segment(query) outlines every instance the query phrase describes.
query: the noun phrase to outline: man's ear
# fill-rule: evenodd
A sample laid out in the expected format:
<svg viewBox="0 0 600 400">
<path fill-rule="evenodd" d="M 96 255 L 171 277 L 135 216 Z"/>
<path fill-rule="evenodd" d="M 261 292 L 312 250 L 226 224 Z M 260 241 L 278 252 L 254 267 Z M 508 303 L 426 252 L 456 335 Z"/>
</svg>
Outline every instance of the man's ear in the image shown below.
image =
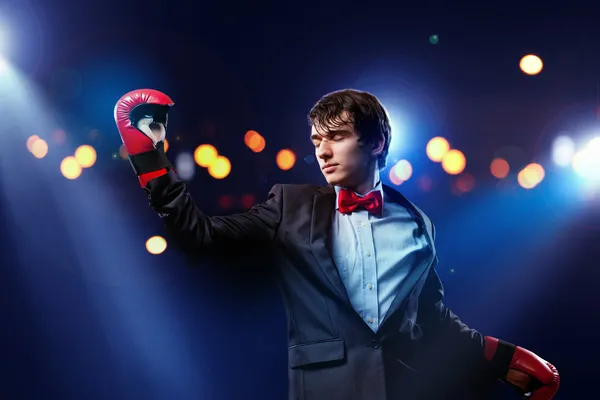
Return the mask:
<svg viewBox="0 0 600 400">
<path fill-rule="evenodd" d="M 373 142 L 373 149 L 371 153 L 373 156 L 377 156 L 382 153 L 386 143 L 385 144 L 385 139 L 383 135 L 380 135 L 378 139 L 377 140 Z"/>
</svg>

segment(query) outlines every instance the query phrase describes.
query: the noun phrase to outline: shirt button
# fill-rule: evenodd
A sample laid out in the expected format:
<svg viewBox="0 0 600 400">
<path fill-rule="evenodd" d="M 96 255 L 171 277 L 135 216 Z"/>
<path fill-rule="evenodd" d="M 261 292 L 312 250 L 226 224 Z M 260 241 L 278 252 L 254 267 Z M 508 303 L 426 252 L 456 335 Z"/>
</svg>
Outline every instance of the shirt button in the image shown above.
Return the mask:
<svg viewBox="0 0 600 400">
<path fill-rule="evenodd" d="M 370 282 L 367 287 L 368 287 L 369 290 L 371 290 L 373 286 L 372 285 Z"/>
<path fill-rule="evenodd" d="M 362 227 L 366 227 L 367 225 L 367 223 L 366 222 L 362 222 L 361 225 Z"/>
<path fill-rule="evenodd" d="M 370 257 L 372 255 L 370 254 L 372 253 L 368 252 L 366 253 L 367 257 Z"/>
<path fill-rule="evenodd" d="M 374 321 L 374 319 L 373 318 L 369 318 L 368 321 L 371 325 Z"/>
</svg>

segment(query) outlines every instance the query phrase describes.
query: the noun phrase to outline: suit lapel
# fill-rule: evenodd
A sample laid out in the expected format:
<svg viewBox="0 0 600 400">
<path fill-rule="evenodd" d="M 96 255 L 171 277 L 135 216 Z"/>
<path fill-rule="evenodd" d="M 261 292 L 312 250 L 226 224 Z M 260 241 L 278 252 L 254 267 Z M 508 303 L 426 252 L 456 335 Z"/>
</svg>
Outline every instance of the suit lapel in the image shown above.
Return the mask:
<svg viewBox="0 0 600 400">
<path fill-rule="evenodd" d="M 406 208 L 418 225 L 420 232 L 423 232 L 427 241 L 430 251 L 430 259 L 427 267 L 416 282 L 415 287 L 419 287 L 419 282 L 425 279 L 430 267 L 435 259 L 436 255 L 435 246 L 433 240 L 433 227 L 431 222 L 427 216 L 417 207 L 400 193 L 391 187 L 383 185 L 384 192 L 394 201 Z M 396 295 L 391 305 L 380 325 L 380 329 L 394 314 L 397 311 L 402 307 L 404 303 L 410 300 L 414 292 L 411 292 L 406 298 L 402 299 Z"/>
<path fill-rule="evenodd" d="M 336 294 L 349 303 L 349 298 L 345 287 L 331 256 L 330 247 L 330 240 L 332 225 L 332 216 L 335 209 L 335 190 L 330 187 L 320 187 L 315 195 L 312 213 L 310 240 L 311 249 L 322 271 Z"/>
</svg>

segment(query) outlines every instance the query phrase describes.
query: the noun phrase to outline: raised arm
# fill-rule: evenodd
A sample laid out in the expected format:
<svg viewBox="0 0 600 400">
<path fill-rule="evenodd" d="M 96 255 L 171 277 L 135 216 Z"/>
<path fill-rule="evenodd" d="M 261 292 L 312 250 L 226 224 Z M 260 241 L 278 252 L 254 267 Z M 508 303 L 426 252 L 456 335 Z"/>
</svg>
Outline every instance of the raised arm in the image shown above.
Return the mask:
<svg viewBox="0 0 600 400">
<path fill-rule="evenodd" d="M 245 243 L 267 243 L 275 237 L 282 216 L 282 186 L 276 185 L 272 188 L 266 201 L 255 206 L 247 212 L 230 216 L 212 217 L 205 215 L 193 201 L 184 183 L 173 168 L 164 151 L 168 114 L 173 101 L 163 93 L 150 89 L 140 89 L 128 93 L 119 100 L 115 108 L 115 120 L 132 165 L 141 185 L 147 192 L 151 206 L 161 216 L 171 237 L 179 248 L 189 255 L 196 255 L 205 251 L 222 250 L 229 249 L 230 245 Z"/>
<path fill-rule="evenodd" d="M 147 187 L 151 206 L 161 217 L 171 237 L 183 251 L 189 254 L 193 254 L 202 249 L 213 250 L 227 250 L 231 245 L 242 244 L 264 244 L 274 239 L 281 220 L 282 198 L 282 185 L 276 185 L 270 190 L 267 201 L 256 205 L 246 212 L 227 216 L 218 216 L 210 217 L 204 214 L 194 202 L 186 187 L 172 169 L 167 174 L 149 181 Z"/>
</svg>

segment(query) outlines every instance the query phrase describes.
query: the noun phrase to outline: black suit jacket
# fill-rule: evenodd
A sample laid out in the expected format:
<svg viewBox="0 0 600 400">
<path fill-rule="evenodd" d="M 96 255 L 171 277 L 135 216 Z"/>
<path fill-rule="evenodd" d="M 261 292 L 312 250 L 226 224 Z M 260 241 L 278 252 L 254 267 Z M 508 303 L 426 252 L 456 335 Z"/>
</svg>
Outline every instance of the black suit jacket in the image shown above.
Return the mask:
<svg viewBox="0 0 600 400">
<path fill-rule="evenodd" d="M 263 246 L 276 261 L 276 270 L 285 305 L 288 323 L 289 399 L 331 400 L 436 399 L 468 398 L 473 392 L 477 399 L 485 398 L 481 391 L 497 378 L 488 372 L 483 357 L 484 339 L 480 333 L 469 328 L 443 304 L 443 288 L 436 272 L 435 229 L 426 215 L 394 189 L 384 185 L 384 189 L 391 199 L 405 206 L 425 233 L 431 250 L 431 261 L 425 273 L 419 276 L 410 296 L 404 301 L 394 301 L 378 332 L 374 333 L 354 310 L 329 252 L 329 240 L 336 193 L 333 188 L 307 185 L 274 185 L 266 201 L 243 213 L 227 216 L 206 216 L 195 204 L 185 186 L 173 170 L 166 175 L 151 181 L 147 188 L 151 205 L 161 216 L 171 238 L 182 251 L 191 256 L 214 255 L 235 251 L 249 245 Z"/>
</svg>

